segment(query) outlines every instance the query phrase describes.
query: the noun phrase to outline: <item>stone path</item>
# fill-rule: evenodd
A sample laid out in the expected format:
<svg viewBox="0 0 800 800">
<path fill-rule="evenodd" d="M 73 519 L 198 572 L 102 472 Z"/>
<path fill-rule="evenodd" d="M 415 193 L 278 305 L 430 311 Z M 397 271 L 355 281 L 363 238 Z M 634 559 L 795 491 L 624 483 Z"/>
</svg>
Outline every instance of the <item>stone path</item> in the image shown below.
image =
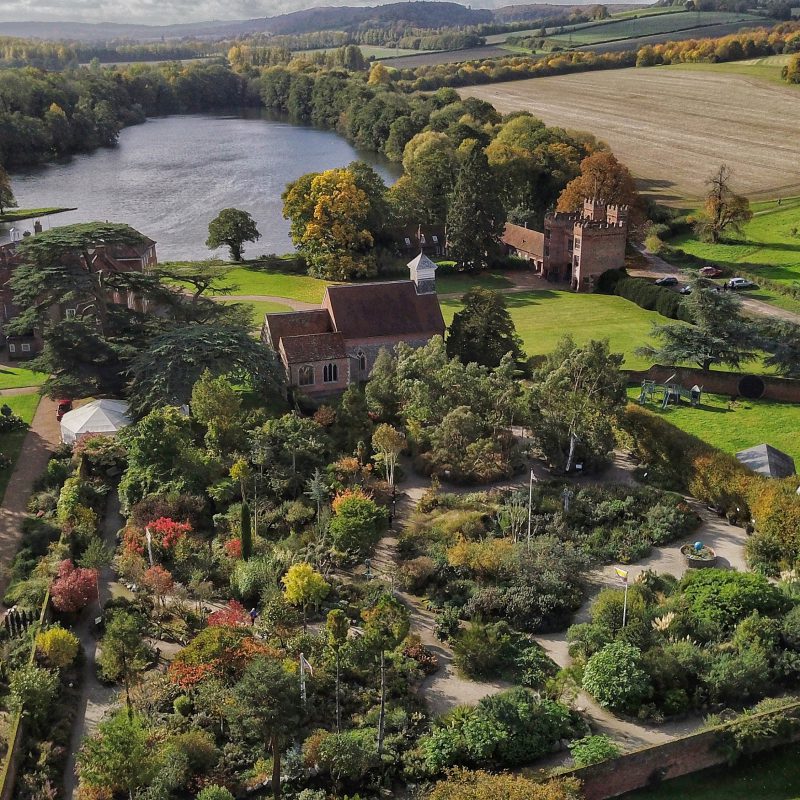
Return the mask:
<svg viewBox="0 0 800 800">
<path fill-rule="evenodd" d="M 60 428 L 56 416 L 56 402 L 46 397 L 42 397 L 31 425 L 25 437 L 21 451 L 8 484 L 0 511 L 0 597 L 4 593 L 8 585 L 8 568 L 18 548 L 21 535 L 21 524 L 26 514 L 27 503 L 35 481 L 44 471 L 51 453 L 60 441 Z"/>
</svg>

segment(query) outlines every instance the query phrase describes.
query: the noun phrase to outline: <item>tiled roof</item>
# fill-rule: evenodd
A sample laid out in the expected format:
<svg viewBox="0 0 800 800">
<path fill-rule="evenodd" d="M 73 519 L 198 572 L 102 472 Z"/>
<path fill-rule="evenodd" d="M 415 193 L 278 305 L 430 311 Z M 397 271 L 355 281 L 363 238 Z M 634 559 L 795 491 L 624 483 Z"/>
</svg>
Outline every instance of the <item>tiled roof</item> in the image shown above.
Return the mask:
<svg viewBox="0 0 800 800">
<path fill-rule="evenodd" d="M 301 363 L 346 358 L 346 350 L 343 336 L 339 333 L 318 333 L 293 336 L 285 336 L 281 338 L 281 346 L 284 352 L 287 363 Z"/>
<path fill-rule="evenodd" d="M 333 329 L 330 316 L 327 310 L 315 310 L 279 313 L 268 313 L 265 317 L 265 324 L 269 331 L 271 340 L 277 348 L 282 338 L 312 334 L 330 333 Z"/>
<path fill-rule="evenodd" d="M 384 337 L 393 337 L 399 340 L 421 336 L 444 335 L 445 325 L 436 294 L 417 294 L 416 284 L 411 281 L 392 282 L 328 286 L 323 305 L 329 308 L 335 329 L 343 334 L 346 339 L 362 339 Z"/>
<path fill-rule="evenodd" d="M 544 247 L 544 233 L 510 223 L 506 223 L 502 239 L 503 243 L 519 251 L 531 254 L 539 257 L 543 257 Z"/>
<path fill-rule="evenodd" d="M 795 475 L 795 465 L 791 456 L 767 444 L 762 444 L 736 453 L 736 458 L 744 465 L 755 472 L 773 478 L 785 478 Z"/>
</svg>

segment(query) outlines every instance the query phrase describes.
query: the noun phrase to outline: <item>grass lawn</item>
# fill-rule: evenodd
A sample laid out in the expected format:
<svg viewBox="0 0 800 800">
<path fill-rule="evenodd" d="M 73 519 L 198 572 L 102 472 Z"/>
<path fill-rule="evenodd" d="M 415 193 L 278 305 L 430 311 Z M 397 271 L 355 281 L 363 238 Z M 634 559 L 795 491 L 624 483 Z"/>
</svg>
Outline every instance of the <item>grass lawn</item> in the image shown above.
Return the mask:
<svg viewBox="0 0 800 800">
<path fill-rule="evenodd" d="M 496 290 L 508 288 L 513 285 L 511 281 L 501 275 L 493 273 L 482 273 L 478 275 L 458 274 L 454 275 L 438 275 L 436 279 L 437 291 L 440 295 L 449 294 L 464 293 L 472 288 L 478 287 Z"/>
<path fill-rule="evenodd" d="M 0 365 L 0 389 L 4 389 L 34 386 L 40 386 L 44 381 L 47 376 L 42 373 L 35 372 L 22 367 Z"/>
<path fill-rule="evenodd" d="M 781 77 L 781 68 L 787 64 L 790 56 L 783 54 L 741 61 L 729 62 L 715 64 L 711 63 L 683 63 L 659 67 L 657 69 L 691 71 L 700 71 L 712 73 L 721 73 L 741 75 L 763 79 L 785 87 L 789 85 Z"/>
<path fill-rule="evenodd" d="M 47 207 L 36 209 L 11 209 L 7 210 L 2 214 L 0 214 L 0 223 L 8 223 L 57 214 L 67 211 L 77 210 L 73 208 Z"/>
<path fill-rule="evenodd" d="M 795 745 L 769 753 L 761 754 L 732 766 L 722 766 L 665 782 L 659 785 L 624 795 L 624 800 L 718 800 L 800 800 L 800 763 Z"/>
<path fill-rule="evenodd" d="M 0 451 L 12 460 L 12 467 L 0 471 L 0 501 L 4 497 L 7 485 L 13 470 L 13 466 L 19 456 L 27 431 L 23 430 L 0 435 Z M 40 400 L 39 393 L 33 393 L 0 398 L 0 406 L 4 403 L 11 407 L 15 414 L 19 415 L 25 422 L 30 423 L 34 416 Z"/>
<path fill-rule="evenodd" d="M 225 302 L 240 302 L 244 305 L 249 306 L 252 310 L 253 327 L 260 330 L 264 319 L 264 315 L 268 313 L 283 312 L 289 312 L 293 310 L 290 307 L 281 303 L 265 301 L 239 301 L 233 300 Z"/>
<path fill-rule="evenodd" d="M 800 405 L 763 400 L 737 400 L 728 408 L 729 399 L 725 396 L 703 393 L 700 407 L 694 408 L 689 405 L 671 406 L 664 411 L 655 402 L 648 402 L 644 407 L 662 416 L 677 427 L 725 452 L 733 454 L 741 450 L 766 442 L 788 453 L 800 464 Z M 638 387 L 631 387 L 628 392 L 631 399 L 637 399 L 639 395 Z"/>
<path fill-rule="evenodd" d="M 735 270 L 737 266 L 745 266 L 768 279 L 789 285 L 800 281 L 800 197 L 782 198 L 780 206 L 775 200 L 750 204 L 754 214 L 753 218 L 745 227 L 743 236 L 731 235 L 725 243 L 712 244 L 700 241 L 693 234 L 689 233 L 670 239 L 669 244 L 695 256 L 715 262 Z"/>
<path fill-rule="evenodd" d="M 625 367 L 637 369 L 650 367 L 650 361 L 635 355 L 636 348 L 648 342 L 652 323 L 668 321 L 655 312 L 647 311 L 621 297 L 595 294 L 576 294 L 567 291 L 551 290 L 536 290 L 505 295 L 507 305 L 528 355 L 542 355 L 551 352 L 564 334 L 571 334 L 578 344 L 594 338 L 609 338 L 612 350 L 625 354 Z M 443 299 L 441 304 L 445 320 L 448 325 L 462 304 L 456 299 Z"/>
<path fill-rule="evenodd" d="M 331 282 L 295 273 L 271 271 L 255 270 L 244 267 L 233 267 L 225 278 L 235 288 L 231 294 L 244 295 L 268 295 L 293 299 L 311 303 L 321 303 L 325 289 Z"/>
</svg>

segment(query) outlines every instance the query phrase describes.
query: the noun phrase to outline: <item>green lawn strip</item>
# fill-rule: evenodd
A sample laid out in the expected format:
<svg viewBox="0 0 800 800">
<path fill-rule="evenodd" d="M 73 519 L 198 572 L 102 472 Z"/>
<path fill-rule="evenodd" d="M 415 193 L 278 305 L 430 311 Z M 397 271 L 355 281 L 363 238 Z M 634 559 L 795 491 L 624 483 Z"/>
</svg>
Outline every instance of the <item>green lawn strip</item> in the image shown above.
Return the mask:
<svg viewBox="0 0 800 800">
<path fill-rule="evenodd" d="M 6 389 L 33 386 L 40 386 L 46 378 L 45 374 L 36 372 L 20 367 L 13 367 L 4 365 L 0 365 L 0 389 Z"/>
<path fill-rule="evenodd" d="M 290 312 L 293 310 L 289 306 L 281 303 L 265 301 L 237 301 L 235 299 L 226 302 L 240 302 L 252 309 L 253 327 L 260 329 L 263 323 L 264 315 L 268 313 L 277 313 Z"/>
<path fill-rule="evenodd" d="M 14 209 L 8 210 L 0 215 L 0 223 L 8 223 L 30 219 L 47 216 L 64 212 L 77 210 L 76 208 L 54 207 L 48 207 L 37 209 Z"/>
<path fill-rule="evenodd" d="M 649 342 L 652 322 L 664 323 L 669 321 L 655 312 L 647 311 L 621 297 L 595 294 L 575 294 L 567 291 L 551 290 L 536 290 L 505 295 L 508 308 L 528 355 L 543 355 L 552 351 L 563 336 L 568 333 L 580 344 L 592 339 L 609 338 L 612 350 L 625 354 L 625 368 L 646 369 L 651 362 L 634 354 L 635 349 Z M 441 300 L 445 321 L 449 324 L 454 314 L 462 307 L 459 300 Z"/>
<path fill-rule="evenodd" d="M 623 796 L 623 800 L 793 800 L 800 800 L 800 762 L 795 744 L 772 752 L 762 753 L 731 766 L 725 765 L 671 780 Z"/>
<path fill-rule="evenodd" d="M 647 409 L 662 416 L 672 424 L 725 452 L 733 454 L 741 450 L 766 442 L 788 453 L 800 465 L 800 405 L 764 400 L 737 400 L 731 403 L 727 396 L 703 393 L 700 407 L 694 407 L 684 404 L 663 409 L 654 401 L 644 404 Z M 628 394 L 631 399 L 638 399 L 639 387 L 629 387 Z"/>
<path fill-rule="evenodd" d="M 746 225 L 742 236 L 730 235 L 725 242 L 713 244 L 701 241 L 690 232 L 670 239 L 669 244 L 699 258 L 719 263 L 733 270 L 738 266 L 746 267 L 770 280 L 791 285 L 800 280 L 800 197 L 782 199 L 779 206 L 776 201 L 752 204 L 753 219 Z"/>
<path fill-rule="evenodd" d="M 436 281 L 438 294 L 448 294 L 463 293 L 472 288 L 478 287 L 496 290 L 509 288 L 513 286 L 513 282 L 502 275 L 494 273 L 483 273 L 476 275 L 438 275 Z"/>
<path fill-rule="evenodd" d="M 6 488 L 21 450 L 27 431 L 21 430 L 0 435 L 0 452 L 12 460 L 12 466 L 7 469 L 0 470 L 0 498 L 4 498 Z M 32 421 L 40 400 L 40 394 L 34 393 L 12 396 L 0 397 L 0 405 L 6 404 L 12 408 L 13 412 L 19 416 L 28 424 Z"/>
</svg>

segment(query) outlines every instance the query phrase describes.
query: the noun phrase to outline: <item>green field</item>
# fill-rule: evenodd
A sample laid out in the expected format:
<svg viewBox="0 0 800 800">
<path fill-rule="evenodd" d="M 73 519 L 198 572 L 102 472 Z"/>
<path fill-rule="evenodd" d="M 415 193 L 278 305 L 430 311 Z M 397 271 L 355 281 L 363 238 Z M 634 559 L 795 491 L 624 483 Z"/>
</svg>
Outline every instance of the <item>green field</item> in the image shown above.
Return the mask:
<svg viewBox="0 0 800 800">
<path fill-rule="evenodd" d="M 52 215 L 68 211 L 77 210 L 73 208 L 45 207 L 47 208 L 29 209 L 11 209 L 0 215 L 0 223 L 8 223 Z"/>
<path fill-rule="evenodd" d="M 498 290 L 509 288 L 514 284 L 502 275 L 491 273 L 482 273 L 478 275 L 439 275 L 436 280 L 437 292 L 441 295 L 464 293 L 470 289 L 477 287 Z"/>
<path fill-rule="evenodd" d="M 240 302 L 244 305 L 249 306 L 252 310 L 253 327 L 260 330 L 264 319 L 264 315 L 268 313 L 280 313 L 293 311 L 289 306 L 278 302 L 260 301 L 238 301 L 233 298 L 225 302 Z"/>
<path fill-rule="evenodd" d="M 762 400 L 738 400 L 729 404 L 729 397 L 703 393 L 700 406 L 695 408 L 689 405 L 671 406 L 663 411 L 656 402 L 647 402 L 644 407 L 662 416 L 677 427 L 697 437 L 722 451 L 733 454 L 741 450 L 766 442 L 788 453 L 800 464 L 800 405 Z M 638 399 L 639 387 L 631 387 L 628 392 L 631 399 Z"/>
<path fill-rule="evenodd" d="M 614 41 L 680 31 L 708 25 L 728 24 L 751 20 L 756 24 L 764 20 L 753 15 L 727 12 L 684 12 L 670 14 L 652 15 L 637 18 L 631 17 L 611 22 L 604 22 L 569 31 L 556 36 L 548 37 L 550 41 L 578 45 L 586 45 L 609 41 Z"/>
<path fill-rule="evenodd" d="M 623 796 L 623 800 L 800 800 L 800 761 L 797 757 L 796 745 L 770 753 L 762 754 L 744 760 L 733 766 L 723 766 L 679 778 Z"/>
<path fill-rule="evenodd" d="M 791 286 L 800 282 L 800 197 L 782 198 L 780 206 L 775 200 L 751 204 L 754 218 L 746 225 L 742 236 L 732 234 L 725 243 L 712 244 L 700 241 L 692 234 L 686 234 L 670 239 L 669 244 L 697 257 L 718 263 L 735 271 L 737 266 L 747 266 L 749 270 L 770 280 Z"/>
<path fill-rule="evenodd" d="M 0 389 L 6 389 L 32 386 L 39 386 L 44 382 L 46 375 L 20 367 L 5 365 L 0 365 Z"/>
<path fill-rule="evenodd" d="M 19 456 L 27 431 L 23 430 L 0 435 L 0 452 L 12 459 L 12 467 L 0 471 L 0 499 L 4 498 L 7 485 L 13 470 L 13 466 Z M 14 413 L 18 415 L 28 424 L 32 421 L 40 400 L 39 393 L 32 393 L 23 395 L 9 396 L 0 398 L 0 406 L 4 403 L 11 407 Z"/>
<path fill-rule="evenodd" d="M 592 339 L 609 338 L 612 350 L 625 354 L 625 367 L 635 369 L 648 368 L 651 362 L 634 354 L 635 349 L 648 342 L 652 323 L 667 321 L 655 312 L 647 311 L 621 297 L 595 294 L 576 294 L 567 291 L 551 290 L 535 290 L 505 295 L 507 305 L 528 355 L 543 355 L 552 351 L 563 336 L 569 333 L 579 344 Z M 454 314 L 463 306 L 456 299 L 442 299 L 441 304 L 446 323 L 450 323 Z"/>
<path fill-rule="evenodd" d="M 427 52 L 439 52 L 437 51 L 426 51 L 403 48 L 399 48 L 365 45 L 358 45 L 365 59 L 373 58 L 377 60 L 389 58 L 417 55 Z M 293 55 L 299 57 L 308 54 L 323 52 L 332 52 L 340 48 L 333 47 L 331 48 L 320 48 L 294 51 Z"/>
<path fill-rule="evenodd" d="M 741 61 L 718 63 L 684 63 L 660 67 L 656 69 L 688 71 L 699 71 L 713 73 L 734 74 L 757 78 L 769 81 L 785 87 L 790 86 L 781 77 L 781 70 L 788 62 L 790 55 L 783 54 Z"/>
</svg>

